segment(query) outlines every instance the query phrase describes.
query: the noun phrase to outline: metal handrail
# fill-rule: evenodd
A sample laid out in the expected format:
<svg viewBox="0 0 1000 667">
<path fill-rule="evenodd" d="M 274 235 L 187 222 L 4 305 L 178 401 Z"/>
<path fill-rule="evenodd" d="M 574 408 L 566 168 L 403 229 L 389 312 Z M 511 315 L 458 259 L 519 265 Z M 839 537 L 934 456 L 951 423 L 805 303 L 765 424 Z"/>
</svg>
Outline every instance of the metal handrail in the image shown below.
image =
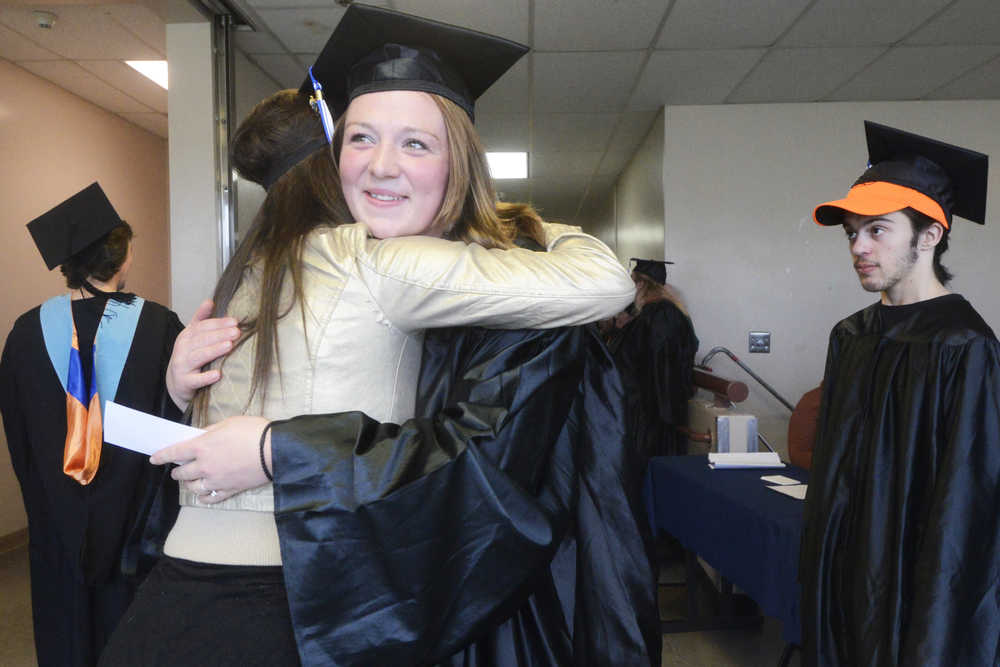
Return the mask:
<svg viewBox="0 0 1000 667">
<path fill-rule="evenodd" d="M 702 359 L 698 366 L 708 369 L 707 362 L 714 356 L 719 353 L 723 353 L 729 357 L 790 411 L 794 411 L 794 406 L 783 397 L 770 385 L 745 364 L 734 354 L 729 349 L 719 346 L 711 349 Z"/>
</svg>

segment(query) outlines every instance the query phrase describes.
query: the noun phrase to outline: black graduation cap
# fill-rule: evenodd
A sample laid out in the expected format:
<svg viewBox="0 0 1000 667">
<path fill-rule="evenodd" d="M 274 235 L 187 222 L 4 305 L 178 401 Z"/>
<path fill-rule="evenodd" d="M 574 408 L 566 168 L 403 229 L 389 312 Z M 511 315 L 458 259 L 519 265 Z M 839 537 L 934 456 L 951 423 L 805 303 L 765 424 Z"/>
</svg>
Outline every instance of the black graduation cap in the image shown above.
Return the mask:
<svg viewBox="0 0 1000 667">
<path fill-rule="evenodd" d="M 474 101 L 530 49 L 516 42 L 468 29 L 381 8 L 353 3 L 348 8 L 311 69 L 314 78 L 323 86 L 323 95 L 335 117 L 342 114 L 351 100 L 361 94 L 389 90 L 414 90 L 438 94 L 456 103 L 474 119 Z M 313 87 L 308 75 L 299 90 L 311 95 Z"/>
<path fill-rule="evenodd" d="M 633 270 L 646 276 L 653 280 L 659 284 L 664 285 L 666 281 L 666 264 L 675 264 L 671 261 L 630 258 L 631 261 L 635 261 L 636 265 Z"/>
<path fill-rule="evenodd" d="M 27 227 L 43 259 L 50 270 L 61 264 L 123 223 L 99 184 L 95 182 L 50 210 L 28 223 Z"/>
<path fill-rule="evenodd" d="M 825 225 L 842 225 L 844 211 L 862 215 L 878 215 L 910 207 L 922 212 L 949 228 L 953 214 L 979 224 L 985 223 L 988 164 L 988 155 L 869 121 L 864 121 L 869 153 L 869 167 L 854 184 L 846 198 L 817 206 L 814 215 L 815 221 Z"/>
</svg>

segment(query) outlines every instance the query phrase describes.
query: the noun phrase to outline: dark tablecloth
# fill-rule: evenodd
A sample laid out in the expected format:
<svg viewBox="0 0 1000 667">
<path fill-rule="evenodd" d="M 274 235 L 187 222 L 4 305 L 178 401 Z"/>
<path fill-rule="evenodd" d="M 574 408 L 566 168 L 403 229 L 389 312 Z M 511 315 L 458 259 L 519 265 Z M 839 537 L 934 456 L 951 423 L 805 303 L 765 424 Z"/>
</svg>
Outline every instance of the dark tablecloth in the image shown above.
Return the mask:
<svg viewBox="0 0 1000 667">
<path fill-rule="evenodd" d="M 797 572 L 804 502 L 768 489 L 760 476 L 781 474 L 804 482 L 808 481 L 808 472 L 802 468 L 719 470 L 709 469 L 706 455 L 655 457 L 650 460 L 644 487 L 645 502 L 654 533 L 665 530 L 757 602 L 765 614 L 782 620 L 785 641 L 799 643 L 801 634 Z"/>
</svg>

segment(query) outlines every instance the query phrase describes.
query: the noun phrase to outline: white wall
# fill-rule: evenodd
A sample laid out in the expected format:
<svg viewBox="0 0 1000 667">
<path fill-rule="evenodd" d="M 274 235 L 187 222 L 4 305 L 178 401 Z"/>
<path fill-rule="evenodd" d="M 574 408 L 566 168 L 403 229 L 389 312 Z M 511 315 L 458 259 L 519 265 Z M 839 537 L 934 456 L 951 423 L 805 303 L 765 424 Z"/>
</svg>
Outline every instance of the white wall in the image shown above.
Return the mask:
<svg viewBox="0 0 1000 667">
<path fill-rule="evenodd" d="M 837 320 L 875 301 L 878 296 L 862 291 L 851 267 L 844 234 L 839 228 L 821 228 L 810 219 L 815 204 L 843 196 L 865 167 L 867 157 L 862 120 L 872 120 L 1000 156 L 1000 101 L 861 103 L 668 107 L 665 120 L 664 181 L 667 255 L 678 260 L 670 279 L 684 291 L 702 347 L 698 359 L 713 346 L 727 346 L 793 403 L 822 379 L 828 333 Z M 957 275 L 950 287 L 966 296 L 995 330 L 1000 324 L 1000 295 L 994 286 L 996 271 L 991 269 L 1000 251 L 1000 177 L 995 166 L 991 174 L 986 227 L 957 219 L 943 263 Z M 762 433 L 785 447 L 788 412 L 725 357 L 716 357 L 710 365 L 723 375 L 748 381 L 751 397 L 744 405 L 759 417 Z M 747 333 L 752 329 L 772 332 L 772 354 L 747 354 Z"/>
<path fill-rule="evenodd" d="M 664 116 L 661 112 L 606 197 L 598 201 L 589 202 L 584 217 L 576 221 L 584 230 L 605 242 L 614 250 L 622 263 L 628 267 L 630 257 L 662 259 L 664 250 L 663 166 L 664 162 Z"/>
<path fill-rule="evenodd" d="M 622 173 L 615 186 L 616 253 L 622 263 L 628 267 L 629 258 L 664 259 L 664 226 L 663 183 L 662 179 L 664 162 L 664 118 L 662 112 L 653 123 L 651 129 Z"/>
</svg>

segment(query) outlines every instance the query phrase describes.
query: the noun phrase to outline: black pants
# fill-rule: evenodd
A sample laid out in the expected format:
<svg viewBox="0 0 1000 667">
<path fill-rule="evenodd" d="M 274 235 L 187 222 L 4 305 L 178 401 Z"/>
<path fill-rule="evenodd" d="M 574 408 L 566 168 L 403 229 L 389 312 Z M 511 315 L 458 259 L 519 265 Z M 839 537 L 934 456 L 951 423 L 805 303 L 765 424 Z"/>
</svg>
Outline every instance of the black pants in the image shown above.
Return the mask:
<svg viewBox="0 0 1000 667">
<path fill-rule="evenodd" d="M 91 667 L 97 663 L 97 658 L 132 599 L 134 587 L 119 573 L 104 581 L 89 585 L 85 583 L 77 561 L 67 558 L 57 544 L 47 544 L 33 534 L 29 550 L 33 623 L 36 652 L 39 667 Z"/>
<path fill-rule="evenodd" d="M 215 667 L 295 667 L 299 662 L 280 567 L 233 566 L 199 563 L 166 557 L 157 564 L 141 586 L 102 655 L 99 663 L 102 667 L 204 665 Z"/>
</svg>

